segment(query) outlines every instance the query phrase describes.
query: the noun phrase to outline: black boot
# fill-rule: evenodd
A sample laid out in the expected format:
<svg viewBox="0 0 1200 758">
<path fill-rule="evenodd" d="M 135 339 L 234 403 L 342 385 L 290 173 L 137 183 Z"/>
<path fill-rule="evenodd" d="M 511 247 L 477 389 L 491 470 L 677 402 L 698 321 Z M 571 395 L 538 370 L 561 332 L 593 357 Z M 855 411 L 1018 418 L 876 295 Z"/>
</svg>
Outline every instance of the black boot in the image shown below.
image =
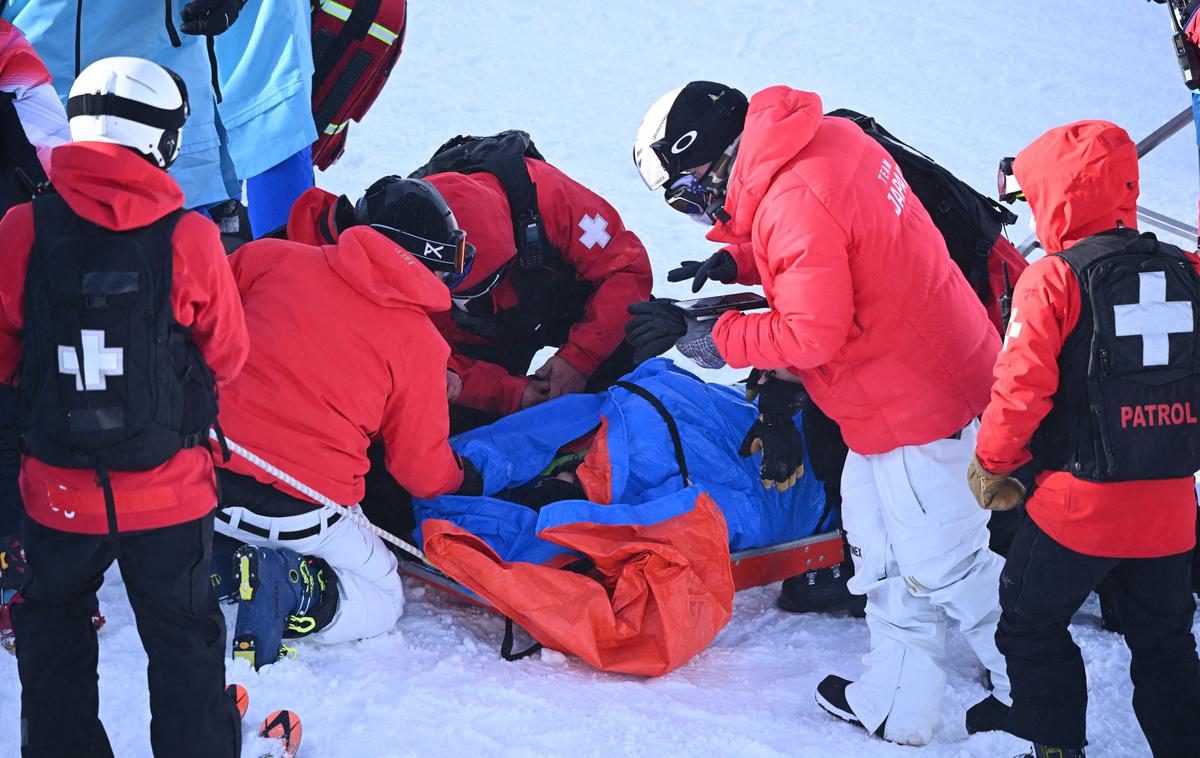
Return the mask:
<svg viewBox="0 0 1200 758">
<path fill-rule="evenodd" d="M 865 727 L 851 708 L 846 697 L 846 689 L 852 682 L 836 675 L 829 675 L 818 684 L 816 692 L 816 702 L 825 710 L 831 714 L 850 723 L 865 729 Z M 877 737 L 883 737 L 886 721 L 871 734 Z"/>
<path fill-rule="evenodd" d="M 847 588 L 848 581 L 853 575 L 853 563 L 847 560 L 832 567 L 817 569 L 784 580 L 777 602 L 778 608 L 790 613 L 830 613 L 843 611 L 860 618 L 865 615 L 866 597 L 851 594 Z"/>
<path fill-rule="evenodd" d="M 1005 731 L 1005 724 L 1011 707 L 1004 704 L 990 694 L 987 698 L 977 703 L 966 711 L 966 729 L 968 734 L 991 731 Z"/>
</svg>

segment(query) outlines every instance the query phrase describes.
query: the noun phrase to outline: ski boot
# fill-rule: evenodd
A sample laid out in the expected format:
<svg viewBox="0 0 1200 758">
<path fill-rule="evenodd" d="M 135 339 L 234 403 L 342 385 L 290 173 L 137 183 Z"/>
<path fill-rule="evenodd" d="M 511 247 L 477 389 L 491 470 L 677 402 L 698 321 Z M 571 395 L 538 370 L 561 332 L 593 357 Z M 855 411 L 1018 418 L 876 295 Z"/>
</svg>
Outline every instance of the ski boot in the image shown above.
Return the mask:
<svg viewBox="0 0 1200 758">
<path fill-rule="evenodd" d="M 210 572 L 210 583 L 219 602 L 232 604 L 237 601 L 238 585 L 235 575 L 234 553 L 241 543 L 233 539 L 220 534 L 214 534 L 212 545 L 212 560 Z"/>
<path fill-rule="evenodd" d="M 290 550 L 243 545 L 233 553 L 234 572 L 238 604 L 233 641 L 232 657 L 248 660 L 255 669 L 273 663 L 288 653 L 282 642 L 284 637 L 301 637 L 320 630 L 331 621 L 337 606 L 337 589 L 332 570 L 322 560 L 302 556 Z"/>
<path fill-rule="evenodd" d="M 852 595 L 846 585 L 854 573 L 852 562 L 848 560 L 827 568 L 814 569 L 807 572 L 784 580 L 776 603 L 780 609 L 790 613 L 826 613 L 845 612 L 852 616 L 862 618 L 865 614 L 865 596 Z"/>
</svg>

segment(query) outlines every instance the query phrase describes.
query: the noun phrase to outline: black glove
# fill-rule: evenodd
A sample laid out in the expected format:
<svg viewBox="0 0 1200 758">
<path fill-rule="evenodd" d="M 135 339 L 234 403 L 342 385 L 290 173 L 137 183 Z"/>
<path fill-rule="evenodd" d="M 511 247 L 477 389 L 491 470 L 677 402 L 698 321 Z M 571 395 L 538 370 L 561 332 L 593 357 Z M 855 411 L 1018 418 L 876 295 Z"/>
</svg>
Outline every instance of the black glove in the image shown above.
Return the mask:
<svg viewBox="0 0 1200 758">
<path fill-rule="evenodd" d="M 692 279 L 692 292 L 697 293 L 710 278 L 725 284 L 733 283 L 736 279 L 738 272 L 737 265 L 731 254 L 725 250 L 721 250 L 711 256 L 705 261 L 681 261 L 679 267 L 670 271 L 666 279 L 671 282 L 677 282 Z"/>
<path fill-rule="evenodd" d="M 202 36 L 216 36 L 228 30 L 236 20 L 247 0 L 192 0 L 183 7 L 181 14 L 183 22 L 180 28 L 186 34 Z"/>
<path fill-rule="evenodd" d="M 474 464 L 468 458 L 455 455 L 463 471 L 463 477 L 462 482 L 457 490 L 451 494 L 463 496 L 481 496 L 483 493 L 483 478 L 482 474 Z"/>
<path fill-rule="evenodd" d="M 687 320 L 683 311 L 673 304 L 677 301 L 667 298 L 633 303 L 627 309 L 632 318 L 625 325 L 627 340 L 634 349 L 633 361 L 638 364 L 661 354 L 671 348 L 687 331 Z"/>
<path fill-rule="evenodd" d="M 739 450 L 739 455 L 744 458 L 761 451 L 760 476 L 763 487 L 785 493 L 804 473 L 804 446 L 802 437 L 793 420 L 793 415 L 807 403 L 807 394 L 801 385 L 776 379 L 755 370 L 748 381 L 747 392 L 748 400 L 757 395 L 760 415 L 749 430 Z"/>
</svg>

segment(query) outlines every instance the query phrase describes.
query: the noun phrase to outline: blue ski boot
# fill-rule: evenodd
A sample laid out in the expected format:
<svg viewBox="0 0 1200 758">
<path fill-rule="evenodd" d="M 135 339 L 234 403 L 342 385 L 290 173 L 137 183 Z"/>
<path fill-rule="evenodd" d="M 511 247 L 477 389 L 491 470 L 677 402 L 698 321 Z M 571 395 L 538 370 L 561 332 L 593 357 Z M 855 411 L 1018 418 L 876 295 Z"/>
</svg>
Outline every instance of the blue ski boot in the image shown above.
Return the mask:
<svg viewBox="0 0 1200 758">
<path fill-rule="evenodd" d="M 302 556 L 291 550 L 242 545 L 233 553 L 233 564 L 238 603 L 233 640 L 233 657 L 248 660 L 256 670 L 285 656 L 287 651 L 282 644 L 282 638 L 305 636 L 321 629 L 331 621 L 337 606 L 337 589 L 332 570 L 320 559 Z"/>
<path fill-rule="evenodd" d="M 234 552 L 242 543 L 232 538 L 219 534 L 214 534 L 212 545 L 212 562 L 210 572 L 210 583 L 220 603 L 236 603 L 238 585 L 235 573 Z"/>
</svg>

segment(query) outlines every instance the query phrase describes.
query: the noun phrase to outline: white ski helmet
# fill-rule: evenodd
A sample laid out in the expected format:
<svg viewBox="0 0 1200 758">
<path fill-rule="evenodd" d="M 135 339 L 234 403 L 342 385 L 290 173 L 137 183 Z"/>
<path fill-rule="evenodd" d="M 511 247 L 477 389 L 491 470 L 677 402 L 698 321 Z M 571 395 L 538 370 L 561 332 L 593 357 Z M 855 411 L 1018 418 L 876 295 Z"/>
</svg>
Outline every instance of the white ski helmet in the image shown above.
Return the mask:
<svg viewBox="0 0 1200 758">
<path fill-rule="evenodd" d="M 173 163 L 179 152 L 182 128 L 189 114 L 186 86 L 181 78 L 171 70 L 145 59 L 130 57 L 109 57 L 94 62 L 80 73 L 71 88 L 66 106 L 73 142 L 94 141 L 122 145 L 136 151 L 161 168 L 166 169 Z"/>
<path fill-rule="evenodd" d="M 738 90 L 715 82 L 695 81 L 666 93 L 653 104 L 643 119 L 636 135 L 633 157 L 642 178 L 650 190 L 657 189 L 688 170 L 710 163 L 719 158 L 741 133 L 749 104 L 744 94 Z"/>
</svg>

